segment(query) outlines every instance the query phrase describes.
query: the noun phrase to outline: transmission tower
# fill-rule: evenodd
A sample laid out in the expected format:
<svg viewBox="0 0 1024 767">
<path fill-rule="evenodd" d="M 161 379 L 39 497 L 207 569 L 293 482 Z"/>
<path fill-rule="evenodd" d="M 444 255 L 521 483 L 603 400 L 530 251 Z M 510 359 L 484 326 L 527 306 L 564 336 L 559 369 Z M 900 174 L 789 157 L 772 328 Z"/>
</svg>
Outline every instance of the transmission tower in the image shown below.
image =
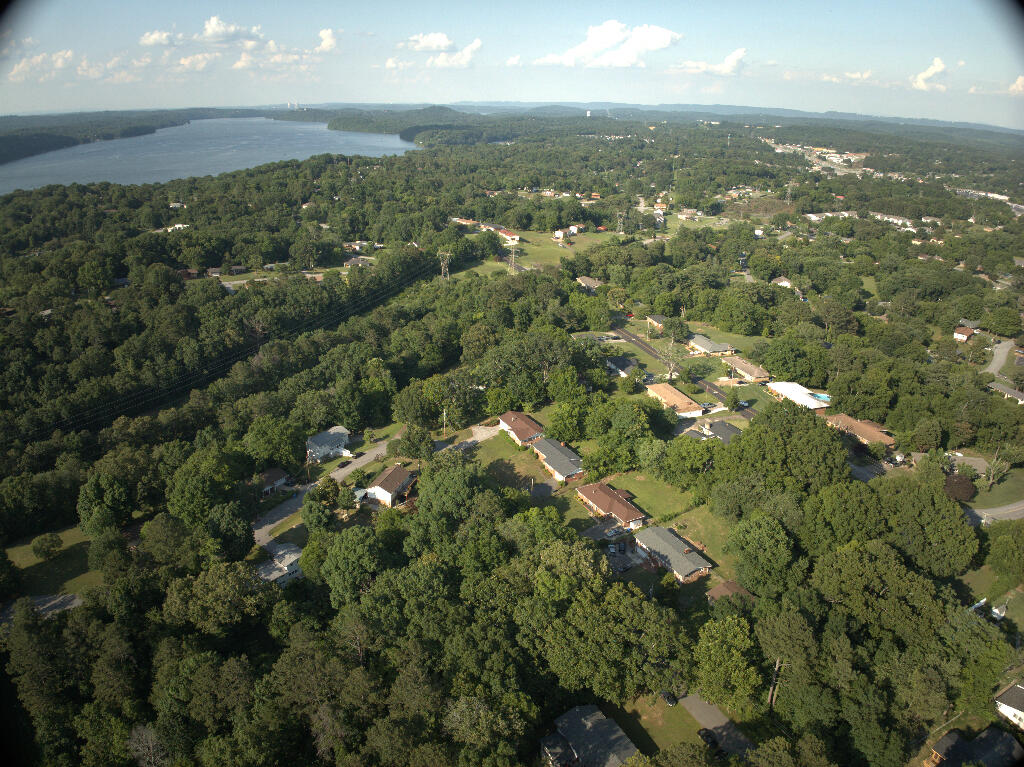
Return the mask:
<svg viewBox="0 0 1024 767">
<path fill-rule="evenodd" d="M 441 264 L 441 277 L 446 280 L 450 280 L 449 265 L 452 255 L 450 251 L 439 251 L 437 254 Z"/>
<path fill-rule="evenodd" d="M 623 223 L 625 212 L 621 211 L 617 213 L 618 224 L 617 229 L 620 234 L 623 233 Z"/>
<path fill-rule="evenodd" d="M 515 245 L 516 244 L 512 243 L 511 248 L 511 255 L 509 261 L 509 268 L 508 270 L 510 274 L 515 274 L 515 264 L 516 250 Z"/>
</svg>

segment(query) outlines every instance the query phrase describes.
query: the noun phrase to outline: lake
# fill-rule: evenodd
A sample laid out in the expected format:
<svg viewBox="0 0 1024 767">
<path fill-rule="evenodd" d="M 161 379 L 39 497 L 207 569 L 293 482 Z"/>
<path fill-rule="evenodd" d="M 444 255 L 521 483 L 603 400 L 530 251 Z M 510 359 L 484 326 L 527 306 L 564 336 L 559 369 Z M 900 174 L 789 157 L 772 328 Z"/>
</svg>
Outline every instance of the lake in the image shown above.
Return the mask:
<svg viewBox="0 0 1024 767">
<path fill-rule="evenodd" d="M 219 118 L 194 121 L 185 125 L 161 129 L 149 135 L 84 144 L 23 159 L 0 166 L 0 195 L 19 189 L 32 189 L 47 185 L 106 181 L 124 184 L 156 183 L 192 176 L 213 175 L 288 159 L 303 159 L 323 153 L 376 156 L 401 154 L 418 147 L 393 135 L 328 130 L 326 124 L 273 120 L 266 118 Z"/>
</svg>

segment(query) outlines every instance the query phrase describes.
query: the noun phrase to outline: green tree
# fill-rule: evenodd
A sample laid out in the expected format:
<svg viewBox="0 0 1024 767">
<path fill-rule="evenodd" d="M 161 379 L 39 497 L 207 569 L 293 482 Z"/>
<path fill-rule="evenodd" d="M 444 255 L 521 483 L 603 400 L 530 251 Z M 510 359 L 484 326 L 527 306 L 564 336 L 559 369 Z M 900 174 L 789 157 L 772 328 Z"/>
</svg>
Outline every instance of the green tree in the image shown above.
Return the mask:
<svg viewBox="0 0 1024 767">
<path fill-rule="evenodd" d="M 304 436 L 297 424 L 290 419 L 276 417 L 269 415 L 262 415 L 255 418 L 241 441 L 246 453 L 261 467 L 279 465 L 293 468 L 302 465 L 304 457 Z"/>
<path fill-rule="evenodd" d="M 306 492 L 301 509 L 301 515 L 303 522 L 310 533 L 325 531 L 331 528 L 335 518 L 334 511 L 338 508 L 339 494 L 339 487 L 336 481 L 329 475 L 320 480 Z"/>
<path fill-rule="evenodd" d="M 131 519 L 131 507 L 127 485 L 123 480 L 105 473 L 96 472 L 90 475 L 80 490 L 78 502 L 78 511 L 81 527 L 87 535 L 94 536 L 104 529 L 111 527 L 121 528 Z"/>
<path fill-rule="evenodd" d="M 39 536 L 32 541 L 31 548 L 34 555 L 38 558 L 45 561 L 53 558 L 61 550 L 63 545 L 61 538 L 58 534 L 50 532 Z"/>
<path fill-rule="evenodd" d="M 754 645 L 750 637 L 750 626 L 746 620 L 737 616 L 729 616 L 722 620 L 710 620 L 699 629 L 697 644 L 694 653 L 694 683 L 703 698 L 711 703 L 724 705 L 736 711 L 750 711 L 759 685 L 759 676 L 752 663 L 751 651 Z"/>
</svg>

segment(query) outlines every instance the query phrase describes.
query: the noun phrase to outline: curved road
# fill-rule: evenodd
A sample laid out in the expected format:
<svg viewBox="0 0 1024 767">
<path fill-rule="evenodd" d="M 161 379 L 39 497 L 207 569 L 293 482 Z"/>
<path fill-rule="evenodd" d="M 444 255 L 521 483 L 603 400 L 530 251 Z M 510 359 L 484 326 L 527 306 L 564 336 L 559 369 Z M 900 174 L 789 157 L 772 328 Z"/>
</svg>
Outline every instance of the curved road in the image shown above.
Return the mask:
<svg viewBox="0 0 1024 767">
<path fill-rule="evenodd" d="M 965 511 L 972 524 L 988 524 L 994 521 L 1011 520 L 1024 518 L 1024 499 L 1003 506 L 981 509 L 976 509 L 968 505 L 964 504 Z"/>
</svg>

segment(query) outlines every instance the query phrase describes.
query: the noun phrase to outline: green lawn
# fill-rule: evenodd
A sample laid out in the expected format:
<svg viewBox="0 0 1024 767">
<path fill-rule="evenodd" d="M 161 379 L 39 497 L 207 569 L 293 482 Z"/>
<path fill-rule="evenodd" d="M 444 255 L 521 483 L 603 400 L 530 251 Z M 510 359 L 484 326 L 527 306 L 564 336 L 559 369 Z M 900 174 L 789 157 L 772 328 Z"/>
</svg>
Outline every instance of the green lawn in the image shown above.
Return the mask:
<svg viewBox="0 0 1024 767">
<path fill-rule="evenodd" d="M 975 508 L 982 509 L 1005 505 L 1024 499 L 1024 466 L 1010 470 L 1006 477 L 989 491 L 980 492 L 969 504 Z"/>
<path fill-rule="evenodd" d="M 492 485 L 496 488 L 506 486 L 529 490 L 531 478 L 537 481 L 544 481 L 550 478 L 536 454 L 531 449 L 521 450 L 502 432 L 494 437 L 483 442 L 476 448 L 476 457 L 483 468 Z"/>
<path fill-rule="evenodd" d="M 31 539 L 7 548 L 7 555 L 19 570 L 22 581 L 19 593 L 32 596 L 65 593 L 77 593 L 86 587 L 102 584 L 101 572 L 89 570 L 87 559 L 89 540 L 77 525 L 58 531 L 64 548 L 52 559 L 45 562 L 38 559 L 31 551 Z"/>
<path fill-rule="evenodd" d="M 578 533 L 580 533 L 592 526 L 595 520 L 591 516 L 587 510 L 574 494 L 563 513 L 563 519 L 566 524 Z"/>
<path fill-rule="evenodd" d="M 716 566 L 711 572 L 726 580 L 735 579 L 735 556 L 725 551 L 730 524 L 712 514 L 705 504 L 678 516 L 672 522 L 677 528 L 680 534 L 692 542 L 703 544 L 707 549 L 707 553 Z"/>
<path fill-rule="evenodd" d="M 768 391 L 763 385 L 755 384 L 747 384 L 736 387 L 740 400 L 750 402 L 752 408 L 756 409 L 765 407 L 774 400 Z"/>
<path fill-rule="evenodd" d="M 878 298 L 878 293 L 876 280 L 874 276 L 869 275 L 861 277 L 863 288 L 867 291 L 876 299 Z"/>
<path fill-rule="evenodd" d="M 698 322 L 688 322 L 691 333 L 702 334 L 716 342 L 723 343 L 728 343 L 744 354 L 749 354 L 755 342 L 767 340 L 760 336 L 751 336 L 724 332 L 709 324 Z"/>
<path fill-rule="evenodd" d="M 301 510 L 297 510 L 297 511 L 281 520 L 278 524 L 273 527 L 271 531 L 271 537 L 276 538 L 284 532 L 301 523 Z"/>
<path fill-rule="evenodd" d="M 692 505 L 690 493 L 682 491 L 669 484 L 640 472 L 630 472 L 625 474 L 617 475 L 607 481 L 614 487 L 624 489 L 633 494 L 635 505 L 650 516 L 660 525 L 677 517 Z"/>
<path fill-rule="evenodd" d="M 600 707 L 604 714 L 618 723 L 633 743 L 645 754 L 653 755 L 659 751 L 681 742 L 700 743 L 697 733 L 700 726 L 681 703 L 669 708 L 656 694 L 640 698 L 624 707 L 620 707 L 610 703 L 603 703 Z"/>
</svg>

